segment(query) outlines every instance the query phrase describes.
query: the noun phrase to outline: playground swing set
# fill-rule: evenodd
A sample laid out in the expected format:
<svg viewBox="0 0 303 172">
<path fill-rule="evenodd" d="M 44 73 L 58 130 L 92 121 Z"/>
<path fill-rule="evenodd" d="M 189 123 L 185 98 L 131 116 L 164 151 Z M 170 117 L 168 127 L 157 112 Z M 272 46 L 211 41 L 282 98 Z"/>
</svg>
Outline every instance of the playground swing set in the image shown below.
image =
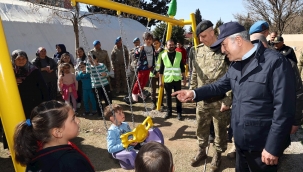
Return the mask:
<svg viewBox="0 0 303 172">
<path fill-rule="evenodd" d="M 15 127 L 20 122 L 25 120 L 25 116 L 23 110 L 14 74 L 11 65 L 10 56 L 2 23 L 0 19 L 0 49 L 3 55 L 0 61 L 0 89 L 2 92 L 0 98 L 0 114 L 4 130 L 6 134 L 7 140 L 11 153 L 15 171 L 20 172 L 26 170 L 22 166 L 15 161 L 13 145 L 13 138 Z M 191 25 L 194 32 L 196 29 L 196 25 L 194 12 L 190 14 L 190 20 L 178 20 L 174 19 L 176 12 L 176 7 L 177 3 L 176 0 L 172 0 L 168 12 L 169 17 L 126 5 L 112 1 L 104 0 L 95 1 L 93 0 L 71 0 L 71 4 L 75 6 L 77 2 L 87 4 L 93 5 L 113 10 L 116 10 L 119 17 L 118 19 L 121 20 L 120 15 L 123 12 L 140 16 L 147 17 L 149 21 L 153 19 L 164 21 L 167 23 L 167 29 L 166 40 L 170 40 L 173 25 L 183 26 L 186 25 Z M 148 116 L 141 125 L 140 124 L 130 132 L 124 134 L 120 137 L 124 148 L 128 148 L 129 144 L 136 142 L 143 142 L 156 141 L 164 144 L 164 139 L 160 130 L 155 127 L 150 116 Z M 127 169 L 134 169 L 134 161 L 137 153 L 134 151 L 128 151 L 126 149 L 120 152 L 112 154 L 114 158 L 118 159 L 122 168 Z M 157 110 L 160 110 L 164 87 L 160 87 L 159 92 L 157 106 Z M 193 32 L 194 44 L 196 48 L 198 42 L 197 38 Z M 81 23 L 79 23 L 83 38 L 85 38 Z M 102 107 L 100 99 L 97 96 L 98 100 L 99 106 Z M 129 84 L 128 86 L 129 98 L 131 93 Z M 134 122 L 133 112 L 132 113 L 133 126 Z M 122 27 L 120 24 L 121 30 L 121 37 L 122 35 Z M 107 130 L 105 119 L 104 120 L 105 127 Z M 125 71 L 127 71 L 127 67 L 125 64 Z M 133 105 L 130 102 L 131 110 Z M 114 115 L 111 105 L 110 105 L 113 115 Z M 101 109 L 102 115 L 104 114 L 101 107 Z M 103 84 L 101 88 L 105 89 Z M 106 97 L 108 99 L 107 94 Z"/>
</svg>

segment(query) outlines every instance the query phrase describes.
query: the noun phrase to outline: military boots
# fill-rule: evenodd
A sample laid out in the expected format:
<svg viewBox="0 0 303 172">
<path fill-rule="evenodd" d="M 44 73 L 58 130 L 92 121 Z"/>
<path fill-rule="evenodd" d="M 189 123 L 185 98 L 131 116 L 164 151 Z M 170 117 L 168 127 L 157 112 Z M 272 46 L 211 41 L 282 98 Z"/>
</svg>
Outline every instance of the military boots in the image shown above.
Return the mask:
<svg viewBox="0 0 303 172">
<path fill-rule="evenodd" d="M 202 148 L 200 147 L 198 152 L 196 156 L 191 160 L 191 165 L 192 167 L 196 167 L 200 165 L 202 161 L 206 159 L 207 157 L 206 151 L 205 148 Z"/>
<path fill-rule="evenodd" d="M 216 152 L 215 150 L 211 163 L 210 172 L 217 172 L 219 169 L 221 161 L 221 152 Z"/>
</svg>

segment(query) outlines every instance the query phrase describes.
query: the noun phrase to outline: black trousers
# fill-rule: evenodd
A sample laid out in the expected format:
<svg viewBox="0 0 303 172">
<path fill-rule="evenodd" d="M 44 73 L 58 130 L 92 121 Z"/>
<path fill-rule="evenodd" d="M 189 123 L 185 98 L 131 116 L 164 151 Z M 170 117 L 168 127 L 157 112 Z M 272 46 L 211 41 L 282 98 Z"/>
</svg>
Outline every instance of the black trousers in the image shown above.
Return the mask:
<svg viewBox="0 0 303 172">
<path fill-rule="evenodd" d="M 237 147 L 236 152 L 236 172 L 277 172 L 277 170 L 278 166 L 276 165 L 270 166 L 272 165 L 266 165 L 266 164 L 262 162 L 261 155 L 262 152 L 260 151 L 256 151 L 252 152 L 240 150 Z"/>
<path fill-rule="evenodd" d="M 100 99 L 101 102 L 103 98 L 105 102 L 105 104 L 106 106 L 110 104 L 112 104 L 112 97 L 110 89 L 110 85 L 106 85 L 105 87 L 104 85 L 106 93 L 108 97 L 109 101 L 108 101 L 102 88 L 102 87 L 97 88 L 98 92 L 98 95 Z M 101 112 L 98 101 L 96 94 L 95 88 L 92 88 L 92 90 L 94 94 L 96 100 L 97 106 L 98 113 L 99 112 Z M 103 110 L 105 107 L 102 106 L 102 102 L 101 105 Z"/>
<path fill-rule="evenodd" d="M 170 83 L 164 83 L 164 87 L 166 92 L 167 104 L 167 112 L 170 113 L 172 112 L 172 101 L 171 99 L 172 89 L 174 89 L 174 92 L 180 90 L 181 90 L 181 81 L 173 81 Z M 176 98 L 177 108 L 177 113 L 182 113 L 182 105 L 180 101 Z"/>
</svg>

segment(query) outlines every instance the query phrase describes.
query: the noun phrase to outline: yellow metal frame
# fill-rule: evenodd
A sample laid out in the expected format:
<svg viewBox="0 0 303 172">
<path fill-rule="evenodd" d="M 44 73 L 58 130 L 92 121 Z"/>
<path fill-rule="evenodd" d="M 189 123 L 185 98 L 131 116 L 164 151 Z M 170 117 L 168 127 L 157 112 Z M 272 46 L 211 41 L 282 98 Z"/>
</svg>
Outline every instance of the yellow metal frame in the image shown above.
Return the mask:
<svg viewBox="0 0 303 172">
<path fill-rule="evenodd" d="M 132 143 L 140 143 L 144 141 L 148 136 L 148 131 L 152 126 L 153 128 L 153 123 L 151 118 L 149 115 L 143 122 L 143 123 L 138 125 L 137 127 L 133 129 L 133 131 L 126 133 L 120 136 L 121 141 L 124 148 L 126 148 Z M 130 137 L 131 136 L 133 137 Z"/>
<path fill-rule="evenodd" d="M 1 92 L 0 101 L 0 113 L 3 126 L 11 153 L 15 171 L 20 172 L 26 170 L 21 165 L 15 162 L 13 145 L 13 138 L 15 127 L 18 123 L 25 120 L 25 116 L 23 110 L 14 73 L 13 74 L 12 64 L 10 60 L 10 55 L 7 44 L 1 18 L 0 19 L 0 51 L 2 55 L 0 61 L 0 88 Z M 169 17 L 140 9 L 130 6 L 118 3 L 108 0 L 71 0 L 72 5 L 74 5 L 78 2 L 97 6 L 118 11 L 136 15 L 158 20 L 165 21 L 168 25 L 166 40 L 170 39 L 172 31 L 172 26 L 175 25 L 182 26 L 187 25 L 191 25 L 194 32 L 196 29 L 195 17 L 194 13 L 190 13 L 190 20 L 177 20 L 171 16 Z M 157 110 L 160 110 L 163 93 L 163 87 L 160 87 L 158 97 Z M 195 33 L 193 32 L 194 41 L 194 45 L 197 46 L 198 44 L 197 38 Z M 141 131 L 134 131 L 137 133 L 144 135 L 145 132 L 141 132 L 142 129 L 137 129 Z"/>
</svg>

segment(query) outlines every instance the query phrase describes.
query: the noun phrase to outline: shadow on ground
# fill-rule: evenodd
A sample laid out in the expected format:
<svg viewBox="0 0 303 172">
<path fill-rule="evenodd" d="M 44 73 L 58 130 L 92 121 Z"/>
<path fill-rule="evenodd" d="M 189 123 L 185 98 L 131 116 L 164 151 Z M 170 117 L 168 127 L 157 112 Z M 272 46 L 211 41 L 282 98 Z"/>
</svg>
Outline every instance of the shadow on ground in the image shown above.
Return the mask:
<svg viewBox="0 0 303 172">
<path fill-rule="evenodd" d="M 85 145 L 81 143 L 85 140 L 84 139 L 80 137 L 76 137 L 76 138 L 71 140 L 73 143 L 77 145 L 79 149 L 83 151 L 89 158 L 95 169 L 95 171 L 104 171 L 112 169 L 121 168 L 118 161 L 112 158 L 111 153 L 110 155 L 106 149 L 104 149 L 95 147 L 91 145 Z"/>
</svg>

